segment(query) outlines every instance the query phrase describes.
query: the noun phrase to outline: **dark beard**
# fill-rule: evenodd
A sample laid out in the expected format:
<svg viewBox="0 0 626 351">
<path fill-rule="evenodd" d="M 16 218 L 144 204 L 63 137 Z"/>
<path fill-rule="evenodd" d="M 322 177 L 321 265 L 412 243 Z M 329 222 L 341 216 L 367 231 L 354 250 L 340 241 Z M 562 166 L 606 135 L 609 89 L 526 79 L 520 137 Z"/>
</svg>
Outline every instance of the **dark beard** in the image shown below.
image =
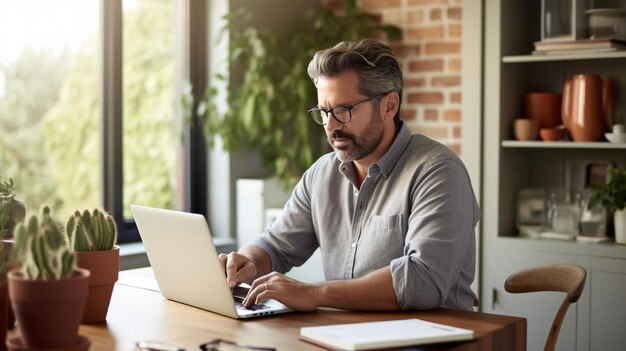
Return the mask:
<svg viewBox="0 0 626 351">
<path fill-rule="evenodd" d="M 362 138 L 358 138 L 352 134 L 339 130 L 335 130 L 327 136 L 328 142 L 335 151 L 338 158 L 343 162 L 349 162 L 361 159 L 368 156 L 379 146 L 382 141 L 383 135 L 383 130 L 382 121 L 378 112 L 379 111 L 374 111 L 374 115 L 370 124 L 366 130 Z M 332 141 L 335 138 L 345 138 L 351 140 L 353 145 L 352 150 L 342 150 L 334 147 Z"/>
</svg>

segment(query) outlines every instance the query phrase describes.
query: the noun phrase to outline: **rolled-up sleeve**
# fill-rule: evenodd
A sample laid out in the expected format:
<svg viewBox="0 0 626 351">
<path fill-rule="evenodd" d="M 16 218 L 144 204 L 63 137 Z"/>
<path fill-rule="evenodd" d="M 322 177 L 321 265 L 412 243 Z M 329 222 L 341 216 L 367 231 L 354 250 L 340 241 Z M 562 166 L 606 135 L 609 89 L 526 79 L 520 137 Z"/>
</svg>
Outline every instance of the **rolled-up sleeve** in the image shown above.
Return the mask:
<svg viewBox="0 0 626 351">
<path fill-rule="evenodd" d="M 464 167 L 455 160 L 446 160 L 430 165 L 419 173 L 409 195 L 412 206 L 407 225 L 407 232 L 405 238 L 404 255 L 395 259 L 391 263 L 393 286 L 401 309 L 427 309 L 442 306 L 470 309 L 473 298 L 471 291 L 461 288 L 471 285 L 474 276 L 475 256 L 475 238 L 474 229 L 479 217 L 479 210 L 471 188 L 469 177 Z"/>
</svg>

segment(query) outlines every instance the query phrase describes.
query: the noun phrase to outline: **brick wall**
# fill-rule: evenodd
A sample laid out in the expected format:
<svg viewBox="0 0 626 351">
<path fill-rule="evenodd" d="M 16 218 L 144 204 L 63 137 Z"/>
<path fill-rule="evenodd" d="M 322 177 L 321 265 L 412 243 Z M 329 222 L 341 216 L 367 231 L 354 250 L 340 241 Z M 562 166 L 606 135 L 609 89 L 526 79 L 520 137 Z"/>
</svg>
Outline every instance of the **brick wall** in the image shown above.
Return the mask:
<svg viewBox="0 0 626 351">
<path fill-rule="evenodd" d="M 461 146 L 461 70 L 462 0 L 358 0 L 358 4 L 364 11 L 380 15 L 383 22 L 395 25 L 402 29 L 402 39 L 389 43 L 400 62 L 404 80 L 404 93 L 401 115 L 414 132 L 421 133 L 441 142 L 459 154 Z M 327 4 L 336 5 L 336 0 L 326 0 Z"/>
</svg>

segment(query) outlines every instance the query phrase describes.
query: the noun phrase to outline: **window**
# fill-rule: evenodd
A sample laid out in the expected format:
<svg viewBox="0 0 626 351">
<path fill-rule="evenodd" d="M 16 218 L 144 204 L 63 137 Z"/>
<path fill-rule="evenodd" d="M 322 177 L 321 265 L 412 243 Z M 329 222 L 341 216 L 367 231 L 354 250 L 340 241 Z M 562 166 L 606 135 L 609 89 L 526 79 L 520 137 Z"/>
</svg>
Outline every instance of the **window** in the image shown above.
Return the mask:
<svg viewBox="0 0 626 351">
<path fill-rule="evenodd" d="M 42 205 L 49 204 L 59 220 L 66 218 L 76 209 L 100 206 L 101 161 L 98 80 L 98 0 L 62 0 L 53 2 L 41 0 L 4 1 L 0 5 L 0 179 L 12 178 L 16 184 L 17 198 L 25 203 L 28 213 L 36 213 Z"/>
<path fill-rule="evenodd" d="M 198 179 L 204 169 L 188 161 L 204 165 L 203 143 L 193 139 L 193 133 L 181 123 L 176 107 L 182 80 L 195 73 L 188 68 L 189 53 L 179 49 L 181 41 L 187 43 L 194 30 L 180 30 L 188 26 L 190 6 L 205 6 L 203 1 L 188 3 L 174 0 L 24 0 L 0 2 L 0 179 L 14 178 L 18 198 L 25 203 L 29 214 L 34 213 L 44 204 L 51 205 L 58 220 L 64 221 L 74 210 L 102 206 L 114 215 L 120 229 L 120 242 L 139 240 L 129 209 L 131 203 L 205 213 L 203 202 L 206 184 Z M 203 32 L 198 26 L 195 33 Z"/>
<path fill-rule="evenodd" d="M 174 105 L 175 87 L 175 7 L 176 0 L 124 0 L 123 5 L 123 121 L 123 215 L 125 219 L 131 218 L 130 204 L 134 203 L 161 208 L 176 208 L 175 201 L 177 178 L 176 169 L 180 139 L 177 135 Z"/>
</svg>

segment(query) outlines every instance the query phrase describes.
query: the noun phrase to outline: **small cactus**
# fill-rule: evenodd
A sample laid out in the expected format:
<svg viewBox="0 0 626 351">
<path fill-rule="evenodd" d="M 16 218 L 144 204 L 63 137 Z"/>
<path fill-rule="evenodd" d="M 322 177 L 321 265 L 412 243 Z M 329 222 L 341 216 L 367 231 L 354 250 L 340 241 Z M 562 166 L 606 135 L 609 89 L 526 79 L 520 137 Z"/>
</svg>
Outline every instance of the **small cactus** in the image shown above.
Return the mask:
<svg viewBox="0 0 626 351">
<path fill-rule="evenodd" d="M 15 231 L 15 245 L 14 250 L 22 265 L 21 269 L 23 276 L 27 279 L 35 279 L 52 280 L 65 278 L 69 278 L 75 270 L 75 257 L 74 253 L 70 248 L 61 226 L 58 222 L 54 220 L 50 214 L 50 210 L 47 206 L 42 209 L 42 215 L 38 218 L 35 214 L 29 218 L 27 222 L 18 224 Z"/>
<path fill-rule="evenodd" d="M 13 180 L 10 177 L 8 182 L 4 181 L 0 182 L 0 238 L 9 239 L 13 237 L 15 225 L 24 220 L 26 212 L 24 204 L 20 201 L 16 200 L 13 192 L 14 184 Z"/>
<path fill-rule="evenodd" d="M 106 211 L 99 209 L 94 209 L 90 214 L 89 210 L 77 211 L 70 217 L 67 223 L 66 231 L 71 247 L 76 251 L 91 251 L 112 250 L 117 241 L 117 237 L 118 231 L 114 220 Z"/>
</svg>

